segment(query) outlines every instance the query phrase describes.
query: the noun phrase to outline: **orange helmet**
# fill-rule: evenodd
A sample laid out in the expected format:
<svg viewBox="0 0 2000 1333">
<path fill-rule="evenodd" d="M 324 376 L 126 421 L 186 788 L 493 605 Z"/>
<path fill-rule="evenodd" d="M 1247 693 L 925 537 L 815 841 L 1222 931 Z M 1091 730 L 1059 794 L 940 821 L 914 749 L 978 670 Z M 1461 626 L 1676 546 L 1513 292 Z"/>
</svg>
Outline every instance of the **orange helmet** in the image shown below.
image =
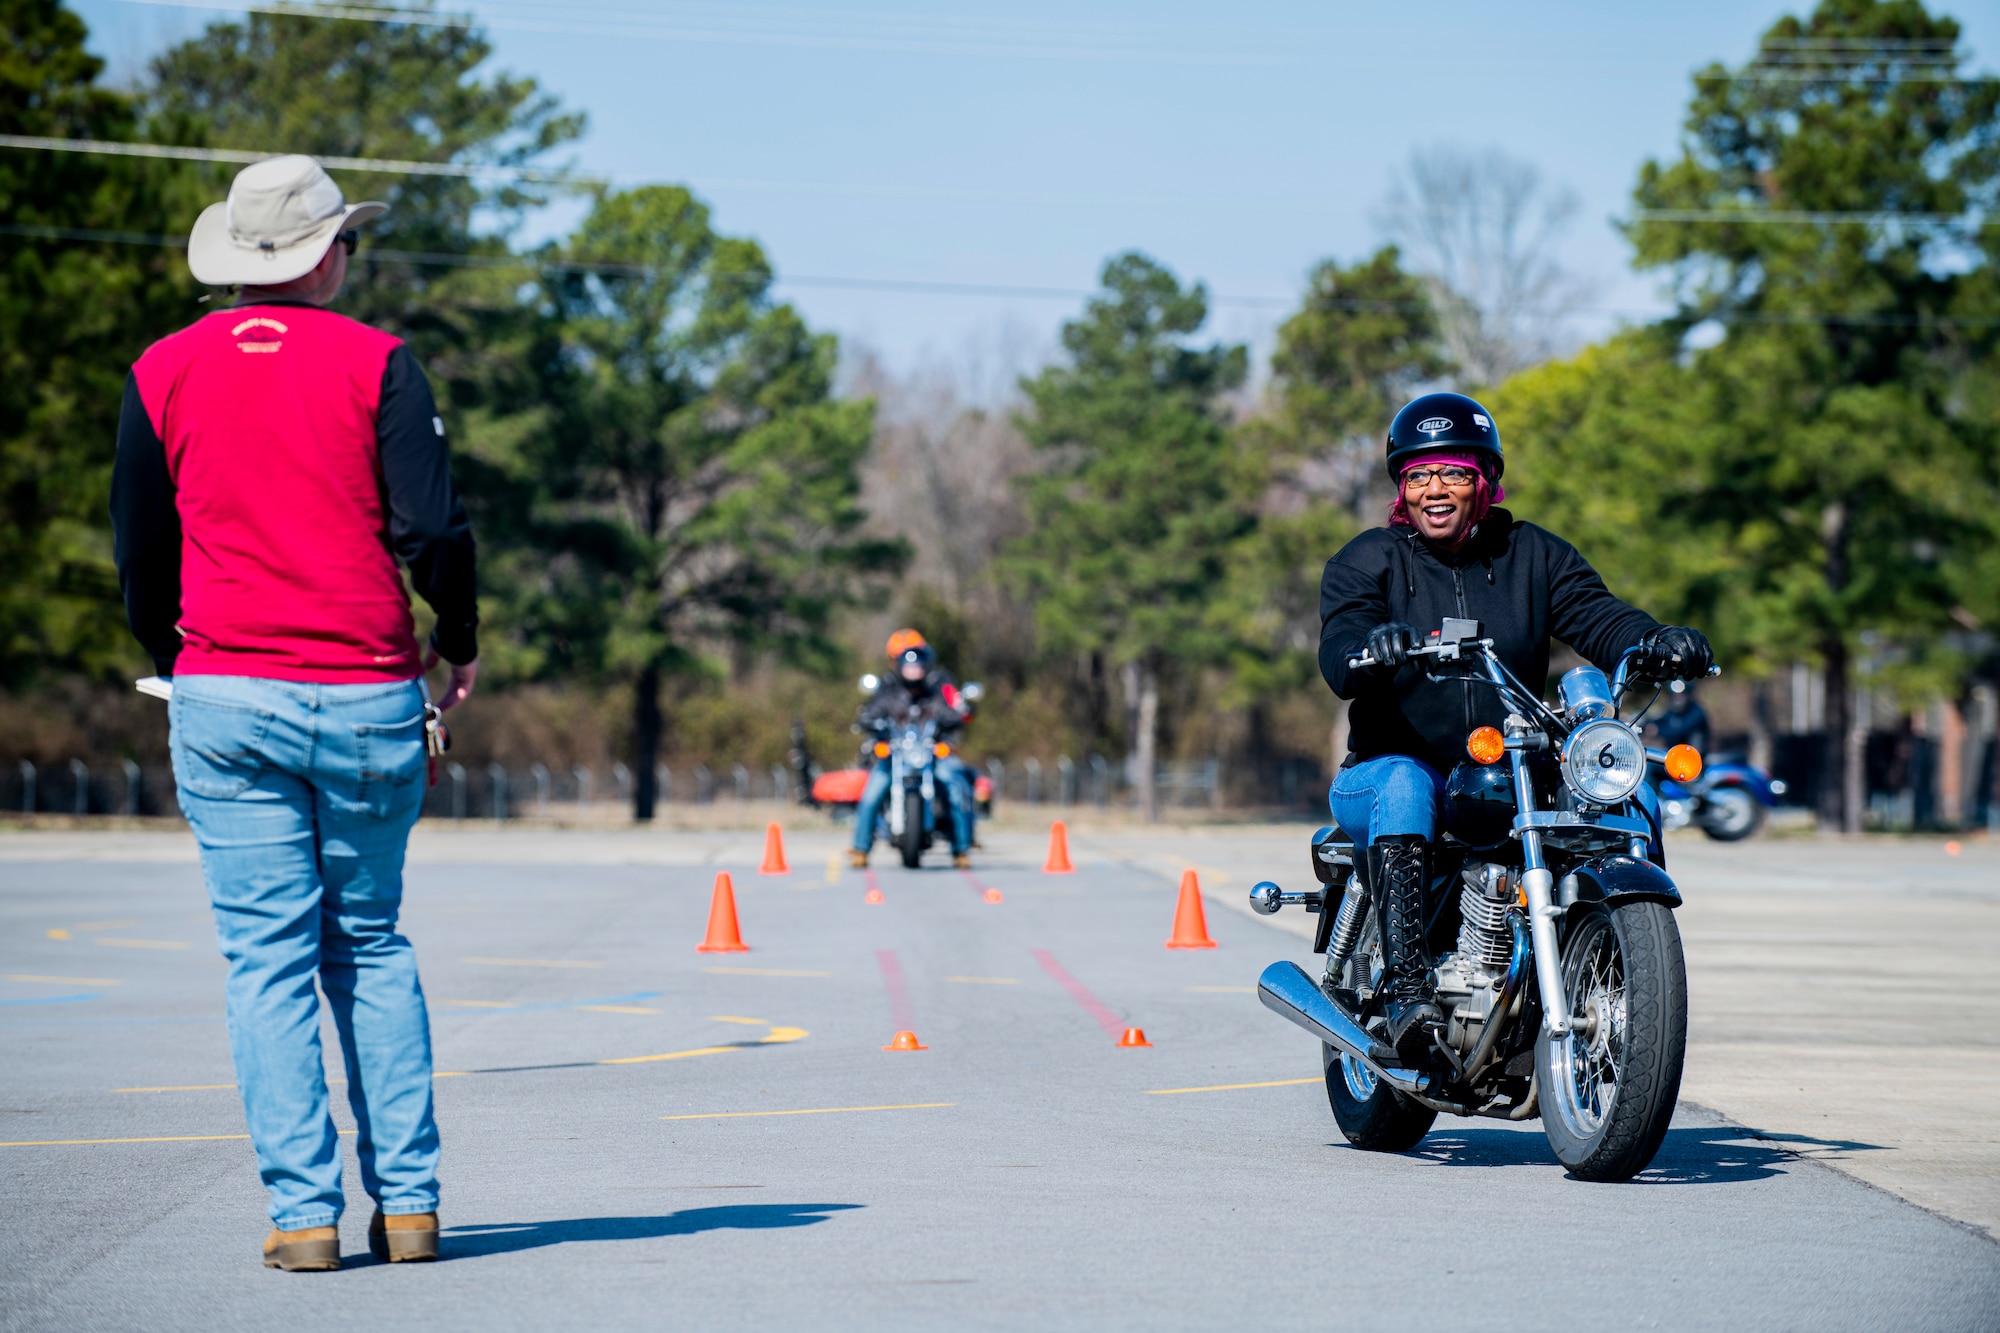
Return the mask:
<svg viewBox="0 0 2000 1333">
<path fill-rule="evenodd" d="M 904 652 L 912 648 L 926 646 L 926 640 L 919 632 L 911 628 L 903 628 L 894 632 L 887 641 L 886 654 L 891 659 L 897 658 Z"/>
</svg>

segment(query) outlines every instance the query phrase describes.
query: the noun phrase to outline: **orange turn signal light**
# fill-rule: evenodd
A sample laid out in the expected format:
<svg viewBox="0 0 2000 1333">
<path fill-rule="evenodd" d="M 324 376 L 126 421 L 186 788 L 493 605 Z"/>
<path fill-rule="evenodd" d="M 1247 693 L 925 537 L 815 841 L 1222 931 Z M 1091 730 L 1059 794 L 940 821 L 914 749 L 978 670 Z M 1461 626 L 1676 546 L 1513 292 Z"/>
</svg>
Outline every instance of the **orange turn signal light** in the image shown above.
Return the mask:
<svg viewBox="0 0 2000 1333">
<path fill-rule="evenodd" d="M 1467 742 L 1467 752 L 1474 761 L 1483 765 L 1488 765 L 1498 762 L 1505 754 L 1505 741 L 1501 732 L 1492 726 L 1481 726 L 1469 734 Z"/>
<path fill-rule="evenodd" d="M 1680 783 L 1686 783 L 1698 778 L 1703 769 L 1703 758 L 1692 745 L 1680 744 L 1669 749 L 1664 757 L 1664 768 L 1667 776 Z"/>
<path fill-rule="evenodd" d="M 951 748 L 947 743 L 939 742 L 934 745 L 934 755 L 940 758 L 949 756 L 951 752 Z"/>
<path fill-rule="evenodd" d="M 891 748 L 887 742 L 877 741 L 873 747 L 873 753 L 878 758 L 885 758 L 889 756 Z"/>
</svg>

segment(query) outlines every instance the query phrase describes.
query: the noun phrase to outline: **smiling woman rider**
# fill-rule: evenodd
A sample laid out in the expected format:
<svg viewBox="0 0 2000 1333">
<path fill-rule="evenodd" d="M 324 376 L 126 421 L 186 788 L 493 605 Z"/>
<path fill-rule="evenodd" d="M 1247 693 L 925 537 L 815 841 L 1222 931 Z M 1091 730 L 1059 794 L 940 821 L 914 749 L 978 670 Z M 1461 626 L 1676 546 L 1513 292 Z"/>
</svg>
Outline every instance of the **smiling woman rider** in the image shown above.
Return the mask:
<svg viewBox="0 0 2000 1333">
<path fill-rule="evenodd" d="M 1553 637 L 1609 672 L 1626 649 L 1643 643 L 1702 672 L 1710 665 L 1710 645 L 1697 630 L 1665 626 L 1615 597 L 1572 545 L 1499 507 L 1504 460 L 1499 430 L 1484 406 L 1461 394 L 1435 393 L 1416 398 L 1394 417 L 1387 440 L 1387 471 L 1398 487 L 1385 527 L 1362 533 L 1326 564 L 1321 595 L 1320 671 L 1339 698 L 1352 700 L 1349 754 L 1329 790 L 1333 818 L 1366 854 L 1366 868 L 1385 960 L 1382 1014 L 1390 1044 L 1415 1054 L 1431 1046 L 1427 1025 L 1441 1022 L 1424 935 L 1439 796 L 1473 729 L 1505 723 L 1498 695 L 1465 682 L 1433 682 L 1407 652 L 1448 616 L 1480 620 L 1505 666 L 1525 682 L 1546 680 Z M 1365 651 L 1380 664 L 1355 670 L 1347 662 Z"/>
</svg>

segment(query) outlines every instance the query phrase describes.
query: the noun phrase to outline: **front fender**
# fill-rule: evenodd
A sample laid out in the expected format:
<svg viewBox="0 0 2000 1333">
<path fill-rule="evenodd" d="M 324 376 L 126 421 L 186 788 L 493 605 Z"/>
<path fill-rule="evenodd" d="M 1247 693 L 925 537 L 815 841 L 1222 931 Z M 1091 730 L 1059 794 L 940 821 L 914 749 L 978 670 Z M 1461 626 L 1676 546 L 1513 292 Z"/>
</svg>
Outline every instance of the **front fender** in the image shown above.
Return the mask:
<svg viewBox="0 0 2000 1333">
<path fill-rule="evenodd" d="M 1557 884 L 1558 900 L 1564 907 L 1595 905 L 1610 906 L 1629 901 L 1653 901 L 1678 909 L 1683 900 L 1675 884 L 1665 871 L 1651 862 L 1623 853 L 1602 855 L 1576 867 Z"/>
</svg>

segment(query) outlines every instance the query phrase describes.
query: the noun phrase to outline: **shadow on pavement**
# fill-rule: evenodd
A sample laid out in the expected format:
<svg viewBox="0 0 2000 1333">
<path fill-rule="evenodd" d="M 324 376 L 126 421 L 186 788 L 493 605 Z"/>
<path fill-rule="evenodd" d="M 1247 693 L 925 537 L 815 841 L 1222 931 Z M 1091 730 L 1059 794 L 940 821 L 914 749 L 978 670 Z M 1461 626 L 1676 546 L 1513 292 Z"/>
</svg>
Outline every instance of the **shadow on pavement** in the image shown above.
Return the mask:
<svg viewBox="0 0 2000 1333">
<path fill-rule="evenodd" d="M 528 1223 L 453 1226 L 442 1229 L 441 1257 L 447 1260 L 501 1254 L 573 1242 L 653 1239 L 721 1229 L 766 1229 L 807 1226 L 827 1220 L 831 1213 L 865 1206 L 850 1204 L 802 1204 L 794 1205 L 744 1205 L 695 1208 L 657 1216 L 587 1218 Z"/>
<path fill-rule="evenodd" d="M 1671 1128 L 1651 1165 L 1632 1182 L 1650 1185 L 1736 1183 L 1780 1176 L 1787 1164 L 1803 1157 L 1828 1158 L 1852 1152 L 1880 1150 L 1878 1145 L 1852 1141 L 1823 1140 L 1803 1135 L 1759 1134 L 1740 1126 L 1724 1125 Z M 1430 1133 L 1409 1155 L 1447 1166 L 1491 1168 L 1524 1165 L 1558 1166 L 1542 1134 L 1522 1130 L 1453 1125 Z"/>
</svg>

